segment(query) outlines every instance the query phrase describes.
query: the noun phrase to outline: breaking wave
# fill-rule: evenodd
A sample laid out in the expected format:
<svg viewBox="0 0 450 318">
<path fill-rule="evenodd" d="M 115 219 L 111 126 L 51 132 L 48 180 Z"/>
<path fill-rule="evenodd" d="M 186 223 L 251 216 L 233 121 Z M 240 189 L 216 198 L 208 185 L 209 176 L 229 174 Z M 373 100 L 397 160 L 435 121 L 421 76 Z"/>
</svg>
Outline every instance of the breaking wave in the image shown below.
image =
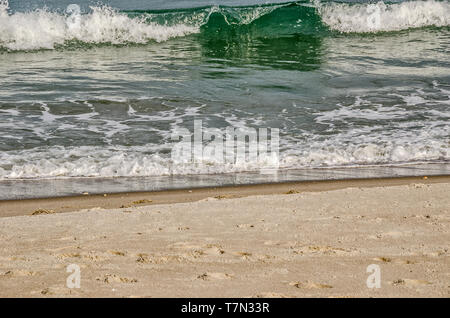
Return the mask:
<svg viewBox="0 0 450 318">
<path fill-rule="evenodd" d="M 410 1 L 398 3 L 340 3 L 334 2 L 306 1 L 245 7 L 214 6 L 201 8 L 158 11 L 121 11 L 105 6 L 90 7 L 89 12 L 81 12 L 79 6 L 75 4 L 71 5 L 63 12 L 40 9 L 28 12 L 9 12 L 8 1 L 0 0 L 0 48 L 9 51 L 15 51 L 64 48 L 69 47 L 75 42 L 90 44 L 110 44 L 114 45 L 137 44 L 166 41 L 173 38 L 197 34 L 209 37 L 220 36 L 227 32 L 229 36 L 242 32 L 254 37 L 274 37 L 292 34 L 310 34 L 329 35 L 335 32 L 348 33 L 386 32 L 425 27 L 445 27 L 450 25 L 450 3 L 446 1 Z"/>
</svg>

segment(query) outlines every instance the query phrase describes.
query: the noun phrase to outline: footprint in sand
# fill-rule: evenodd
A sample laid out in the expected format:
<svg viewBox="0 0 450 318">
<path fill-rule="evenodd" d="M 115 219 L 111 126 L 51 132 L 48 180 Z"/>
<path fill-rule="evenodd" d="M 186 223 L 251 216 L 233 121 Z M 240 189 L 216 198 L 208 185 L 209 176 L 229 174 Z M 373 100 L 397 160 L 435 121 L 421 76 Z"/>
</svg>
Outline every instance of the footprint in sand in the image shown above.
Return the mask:
<svg viewBox="0 0 450 318">
<path fill-rule="evenodd" d="M 245 261 L 256 261 L 265 263 L 269 261 L 273 261 L 273 260 L 277 259 L 277 257 L 272 255 L 264 254 L 251 254 L 253 253 L 242 251 L 244 252 L 233 252 L 232 254 L 240 258 Z"/>
<path fill-rule="evenodd" d="M 400 264 L 404 265 L 415 264 L 416 262 L 406 259 L 393 259 L 386 257 L 376 257 L 378 258 L 373 258 L 373 260 L 385 263 L 391 263 Z"/>
<path fill-rule="evenodd" d="M 1 276 L 10 277 L 19 277 L 34 276 L 38 275 L 38 272 L 31 271 L 25 270 L 9 270 L 5 272 L 1 274 L 0 274 Z"/>
<path fill-rule="evenodd" d="M 195 249 L 191 249 L 186 253 L 181 254 L 181 256 L 189 260 L 195 259 L 207 256 L 219 256 L 225 253 L 225 251 L 221 249 L 220 245 L 213 245 L 209 244 L 204 247 Z"/>
<path fill-rule="evenodd" d="M 394 239 L 411 235 L 411 233 L 407 232 L 394 231 L 390 231 L 392 232 L 378 233 L 374 235 L 369 235 L 368 238 L 371 239 L 377 239 L 392 238 Z"/>
<path fill-rule="evenodd" d="M 234 252 L 233 254 L 237 256 L 242 257 L 244 259 L 250 259 L 250 258 L 252 255 L 252 253 L 246 252 Z"/>
<path fill-rule="evenodd" d="M 209 255 L 221 255 L 225 253 L 225 252 L 220 245 L 216 244 L 209 244 L 205 246 L 205 253 Z"/>
<path fill-rule="evenodd" d="M 402 264 L 407 265 L 416 264 L 416 261 L 414 261 L 406 259 L 407 260 L 401 259 L 398 259 L 394 260 L 394 263 L 398 264 Z"/>
<path fill-rule="evenodd" d="M 134 278 L 122 277 L 119 276 L 114 274 L 107 274 L 102 277 L 96 278 L 97 281 L 99 281 L 110 284 L 111 283 L 136 283 L 137 281 L 138 280 Z"/>
<path fill-rule="evenodd" d="M 317 283 L 306 281 L 308 282 L 292 282 L 288 284 L 291 286 L 293 286 L 297 288 L 304 289 L 328 289 L 333 288 L 333 286 L 326 284 Z"/>
<path fill-rule="evenodd" d="M 389 283 L 393 284 L 391 285 L 398 286 L 417 286 L 426 285 L 430 285 L 433 283 L 426 281 L 422 280 L 408 279 L 398 279 Z"/>
<path fill-rule="evenodd" d="M 392 261 L 392 259 L 387 257 L 376 257 L 378 258 L 374 258 L 373 260 L 385 263 L 391 263 Z"/>
<path fill-rule="evenodd" d="M 307 254 L 323 254 L 327 255 L 331 254 L 340 255 L 347 255 L 355 252 L 355 249 L 346 249 L 337 247 L 327 246 L 303 246 L 297 248 L 293 251 L 295 255 L 296 254 L 302 255 Z"/>
<path fill-rule="evenodd" d="M 56 256 L 56 257 L 60 259 L 73 258 L 80 258 L 82 257 L 80 253 L 63 253 L 65 254 L 60 254 Z"/>
<path fill-rule="evenodd" d="M 143 253 L 139 253 L 138 255 L 137 253 L 137 257 L 136 262 L 144 264 L 150 263 L 150 259 L 148 255 L 148 254 Z"/>
<path fill-rule="evenodd" d="M 171 247 L 179 249 L 191 250 L 193 252 L 191 252 L 186 256 L 196 256 L 196 257 L 204 255 L 221 255 L 225 253 L 225 252 L 219 244 L 209 244 L 202 246 L 198 245 L 188 242 L 178 242 L 173 244 L 172 243 Z"/>
<path fill-rule="evenodd" d="M 99 262 L 108 259 L 108 257 L 104 257 L 99 255 L 98 253 L 94 252 L 82 253 L 74 252 L 72 253 L 66 253 L 55 255 L 55 257 L 59 259 L 74 258 L 81 258 L 89 260 L 95 262 Z"/>
<path fill-rule="evenodd" d="M 247 229 L 256 227 L 252 224 L 239 224 L 235 226 L 238 228 L 242 228 Z"/>
<path fill-rule="evenodd" d="M 118 256 L 124 256 L 127 254 L 124 252 L 111 250 L 107 251 L 111 254 Z"/>
<path fill-rule="evenodd" d="M 42 290 L 41 289 L 40 294 L 45 295 L 50 295 L 54 293 L 51 293 L 49 288 L 46 288 Z"/>
<path fill-rule="evenodd" d="M 184 261 L 186 259 L 181 256 L 177 255 L 164 255 L 166 256 L 151 255 L 151 256 L 145 253 L 138 253 L 135 260 L 137 263 L 144 264 L 166 264 L 172 262 L 174 262 L 179 263 Z"/>
<path fill-rule="evenodd" d="M 197 259 L 206 255 L 206 253 L 202 250 L 193 250 L 186 253 L 181 254 L 181 258 L 182 257 L 186 259 L 192 260 L 193 259 Z"/>
<path fill-rule="evenodd" d="M 230 279 L 234 276 L 233 275 L 225 273 L 220 273 L 217 272 L 213 273 L 205 273 L 198 276 L 197 275 L 197 279 L 206 280 L 221 280 Z"/>
</svg>

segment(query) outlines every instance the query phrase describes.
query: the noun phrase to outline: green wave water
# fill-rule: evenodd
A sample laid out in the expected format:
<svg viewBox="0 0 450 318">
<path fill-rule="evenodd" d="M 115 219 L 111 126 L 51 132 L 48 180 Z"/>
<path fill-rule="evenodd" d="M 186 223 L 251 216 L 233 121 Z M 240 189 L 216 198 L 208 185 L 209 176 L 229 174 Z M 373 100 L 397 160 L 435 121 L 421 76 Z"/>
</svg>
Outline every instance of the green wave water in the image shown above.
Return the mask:
<svg viewBox="0 0 450 318">
<path fill-rule="evenodd" d="M 247 42 L 252 40 L 302 36 L 324 37 L 340 34 L 376 34 L 382 32 L 393 32 L 419 28 L 448 28 L 450 24 L 450 5 L 448 1 L 409 1 L 398 3 L 350 3 L 306 1 L 237 7 L 217 6 L 210 6 L 198 8 L 163 10 L 117 10 L 106 6 L 92 7 L 86 12 L 69 10 L 65 12 L 42 9 L 21 13 L 7 13 L 7 3 L 0 5 L 0 27 L 3 31 L 0 35 L 0 48 L 9 52 L 25 50 L 54 49 L 88 47 L 99 45 L 115 45 L 146 44 L 164 41 L 174 38 L 196 35 L 203 41 L 216 41 Z"/>
<path fill-rule="evenodd" d="M 157 11 L 159 12 L 149 11 L 125 12 L 133 17 L 145 16 L 147 21 L 165 25 L 185 24 L 200 27 L 200 33 L 206 37 L 222 37 L 229 38 L 234 36 L 245 35 L 249 37 L 277 37 L 296 34 L 328 34 L 330 30 L 321 20 L 317 7 L 308 2 L 294 2 L 296 3 L 272 4 L 244 7 L 237 7 L 215 6 L 183 10 Z"/>
</svg>

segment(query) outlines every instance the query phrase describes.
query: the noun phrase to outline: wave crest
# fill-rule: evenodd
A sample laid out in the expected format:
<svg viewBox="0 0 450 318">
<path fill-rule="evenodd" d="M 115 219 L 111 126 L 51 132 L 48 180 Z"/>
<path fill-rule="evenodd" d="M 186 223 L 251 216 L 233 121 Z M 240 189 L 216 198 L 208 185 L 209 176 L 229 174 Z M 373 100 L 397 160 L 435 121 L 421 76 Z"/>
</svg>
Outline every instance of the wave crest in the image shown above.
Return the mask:
<svg viewBox="0 0 450 318">
<path fill-rule="evenodd" d="M 330 29 L 346 33 L 364 33 L 386 31 L 398 31 L 406 29 L 433 26 L 440 27 L 450 25 L 450 2 L 440 2 L 433 0 L 427 1 L 413 1 L 391 4 L 386 4 L 382 1 L 371 4 L 321 3 L 317 1 L 317 8 L 322 20 Z"/>
<path fill-rule="evenodd" d="M 81 14 L 77 5 L 70 5 L 64 14 L 43 9 L 27 12 L 8 13 L 8 1 L 0 0 L 0 47 L 9 51 L 49 49 L 64 45 L 71 41 L 77 41 L 90 44 L 111 44 L 118 45 L 131 43 L 144 44 L 152 41 L 161 42 L 176 37 L 180 37 L 196 33 L 204 33 L 205 37 L 234 35 L 236 31 L 247 34 L 249 38 L 258 37 L 276 37 L 295 34 L 315 34 L 319 36 L 326 35 L 333 31 L 345 33 L 358 33 L 394 31 L 431 26 L 441 27 L 450 25 L 450 2 L 433 0 L 408 1 L 399 3 L 387 4 L 382 1 L 375 3 L 350 3 L 322 2 L 318 0 L 244 7 L 234 7 L 216 6 L 192 9 L 164 11 L 139 11 L 121 12 L 106 6 L 92 7 L 89 13 Z"/>
<path fill-rule="evenodd" d="M 135 43 L 142 44 L 153 40 L 159 42 L 175 37 L 184 36 L 188 34 L 198 32 L 198 28 L 182 24 L 167 26 L 145 21 L 144 16 L 132 18 L 107 6 L 97 7 L 91 7 L 92 13 L 82 14 L 78 11 L 73 11 L 69 14 L 60 14 L 43 9 L 25 13 L 19 12 L 9 15 L 7 11 L 7 1 L 0 4 L 0 46 L 12 51 L 21 50 L 53 49 L 58 45 L 62 45 L 67 41 L 73 40 L 88 43 L 105 43 L 118 44 Z"/>
</svg>

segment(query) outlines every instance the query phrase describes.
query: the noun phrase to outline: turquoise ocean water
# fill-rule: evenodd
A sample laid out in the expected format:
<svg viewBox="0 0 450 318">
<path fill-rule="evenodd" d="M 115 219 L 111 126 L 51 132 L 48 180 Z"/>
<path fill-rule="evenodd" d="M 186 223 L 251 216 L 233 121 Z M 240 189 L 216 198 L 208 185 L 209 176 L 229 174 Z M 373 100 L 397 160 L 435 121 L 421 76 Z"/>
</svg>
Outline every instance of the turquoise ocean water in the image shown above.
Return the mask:
<svg viewBox="0 0 450 318">
<path fill-rule="evenodd" d="M 429 173 L 449 174 L 450 153 L 450 1 L 281 1 L 233 0 L 226 1 L 150 0 L 112 1 L 58 0 L 0 1 L 0 199 L 78 193 L 87 189 L 92 192 L 138 190 L 189 186 L 366 176 L 372 177 Z M 202 120 L 204 127 L 224 130 L 229 126 L 241 128 L 278 128 L 280 133 L 279 174 L 270 176 L 255 175 L 262 163 L 249 161 L 239 164 L 224 164 L 207 158 L 194 164 L 171 162 L 172 133 L 181 128 L 193 130 L 195 120 Z"/>
</svg>

